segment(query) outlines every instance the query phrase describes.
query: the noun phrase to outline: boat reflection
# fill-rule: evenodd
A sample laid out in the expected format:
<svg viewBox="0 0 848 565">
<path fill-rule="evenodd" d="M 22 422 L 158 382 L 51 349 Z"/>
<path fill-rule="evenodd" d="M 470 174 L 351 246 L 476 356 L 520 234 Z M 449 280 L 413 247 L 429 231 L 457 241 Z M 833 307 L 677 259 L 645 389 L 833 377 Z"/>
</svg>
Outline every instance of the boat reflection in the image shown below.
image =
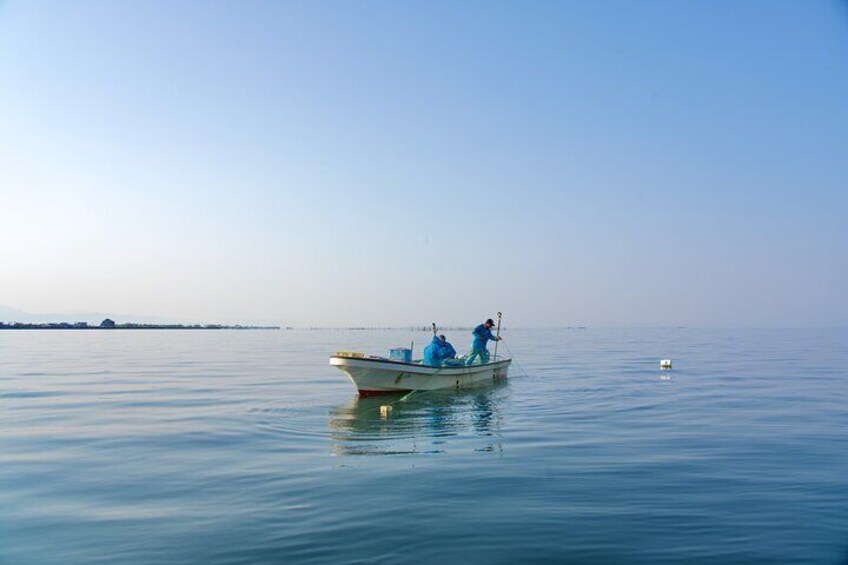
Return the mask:
<svg viewBox="0 0 848 565">
<path fill-rule="evenodd" d="M 408 396 L 396 395 L 353 399 L 331 410 L 328 424 L 333 442 L 332 451 L 335 456 L 368 455 L 391 455 L 441 453 L 452 451 L 472 451 L 502 453 L 501 431 L 503 423 L 501 407 L 509 389 L 507 381 L 493 385 L 459 392 L 451 390 L 419 392 Z"/>
</svg>

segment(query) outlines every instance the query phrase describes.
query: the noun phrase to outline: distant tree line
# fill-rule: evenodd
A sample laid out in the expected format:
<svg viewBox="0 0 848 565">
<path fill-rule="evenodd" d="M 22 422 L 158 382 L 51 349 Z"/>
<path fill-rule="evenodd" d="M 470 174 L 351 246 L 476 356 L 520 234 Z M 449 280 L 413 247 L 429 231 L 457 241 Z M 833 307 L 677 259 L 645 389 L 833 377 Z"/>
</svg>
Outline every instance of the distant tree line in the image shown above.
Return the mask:
<svg viewBox="0 0 848 565">
<path fill-rule="evenodd" d="M 0 330 L 7 329 L 16 330 L 30 329 L 53 330 L 125 329 L 134 330 L 155 329 L 178 330 L 209 330 L 232 329 L 244 329 L 279 330 L 280 326 L 229 325 L 215 324 L 194 324 L 190 325 L 176 324 L 116 323 L 112 320 L 107 318 L 98 325 L 90 325 L 86 322 L 62 322 L 44 323 L 0 322 Z"/>
</svg>

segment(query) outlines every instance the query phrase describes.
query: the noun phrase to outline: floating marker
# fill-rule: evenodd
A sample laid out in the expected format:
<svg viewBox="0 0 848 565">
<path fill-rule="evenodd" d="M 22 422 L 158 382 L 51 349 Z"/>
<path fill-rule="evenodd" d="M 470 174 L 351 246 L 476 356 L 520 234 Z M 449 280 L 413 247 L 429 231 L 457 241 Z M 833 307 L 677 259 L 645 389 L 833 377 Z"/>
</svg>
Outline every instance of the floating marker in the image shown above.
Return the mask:
<svg viewBox="0 0 848 565">
<path fill-rule="evenodd" d="M 380 415 L 382 419 L 386 419 L 387 418 L 389 413 L 392 409 L 392 406 L 388 405 L 381 405 L 380 408 Z"/>
<path fill-rule="evenodd" d="M 664 369 L 671 369 L 672 367 L 672 360 L 670 359 L 664 359 L 660 361 L 660 367 Z"/>
</svg>

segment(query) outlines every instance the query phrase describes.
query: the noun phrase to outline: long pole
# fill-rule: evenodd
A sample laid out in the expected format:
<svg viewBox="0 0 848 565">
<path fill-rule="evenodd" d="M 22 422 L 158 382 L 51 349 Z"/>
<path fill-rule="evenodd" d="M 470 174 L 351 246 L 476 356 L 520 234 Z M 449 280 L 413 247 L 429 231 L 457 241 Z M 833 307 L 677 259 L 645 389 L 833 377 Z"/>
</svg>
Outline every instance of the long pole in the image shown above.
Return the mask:
<svg viewBox="0 0 848 565">
<path fill-rule="evenodd" d="M 501 312 L 497 312 L 497 318 L 498 320 L 497 325 L 496 338 L 500 338 L 500 329 L 501 325 L 502 313 Z M 496 339 L 496 342 L 494 352 L 494 361 L 497 361 L 497 357 L 498 339 Z"/>
</svg>

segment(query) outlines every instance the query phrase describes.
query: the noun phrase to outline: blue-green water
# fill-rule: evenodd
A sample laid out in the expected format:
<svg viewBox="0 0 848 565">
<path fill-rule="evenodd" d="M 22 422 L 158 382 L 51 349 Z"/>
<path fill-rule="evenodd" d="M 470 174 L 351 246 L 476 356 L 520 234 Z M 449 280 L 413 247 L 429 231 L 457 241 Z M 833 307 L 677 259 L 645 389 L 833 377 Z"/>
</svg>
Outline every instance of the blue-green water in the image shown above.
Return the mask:
<svg viewBox="0 0 848 565">
<path fill-rule="evenodd" d="M 328 355 L 338 349 L 383 353 L 414 339 L 422 345 L 427 335 L 400 331 L 12 331 L 0 332 L 0 563 L 522 563 L 842 563 L 848 548 L 848 330 L 585 330 L 509 330 L 506 341 L 527 374 L 513 364 L 510 379 L 501 385 L 469 391 L 359 400 L 345 375 L 328 365 Z M 673 358 L 673 371 L 660 371 L 661 358 Z M 467 335 L 448 336 L 463 350 Z"/>
</svg>

